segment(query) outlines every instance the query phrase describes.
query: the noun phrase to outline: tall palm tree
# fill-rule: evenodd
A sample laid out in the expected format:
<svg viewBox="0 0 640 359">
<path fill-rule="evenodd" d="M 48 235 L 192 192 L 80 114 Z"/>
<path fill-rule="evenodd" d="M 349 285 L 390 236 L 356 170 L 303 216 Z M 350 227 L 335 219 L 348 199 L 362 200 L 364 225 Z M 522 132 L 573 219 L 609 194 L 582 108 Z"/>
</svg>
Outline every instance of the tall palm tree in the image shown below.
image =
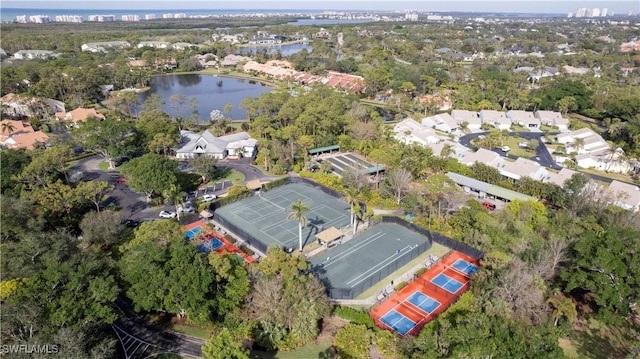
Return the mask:
<svg viewBox="0 0 640 359">
<path fill-rule="evenodd" d="M 187 194 L 179 189 L 176 185 L 171 185 L 170 188 L 163 193 L 166 202 L 168 203 L 170 202 L 174 204 L 176 210 L 177 220 L 180 221 L 180 210 L 183 206 L 184 200 Z"/>
<path fill-rule="evenodd" d="M 1 129 L 2 133 L 11 133 L 15 130 L 15 126 L 9 121 L 4 121 L 3 123 L 2 121 Z"/>
<path fill-rule="evenodd" d="M 300 198 L 298 202 L 293 204 L 291 208 L 292 208 L 292 212 L 287 216 L 287 220 L 291 220 L 294 219 L 298 221 L 299 227 L 299 249 L 301 252 L 303 248 L 302 237 L 302 229 L 307 223 L 307 219 L 305 213 L 309 211 L 310 207 L 304 204 Z"/>
<path fill-rule="evenodd" d="M 356 226 L 356 211 L 358 210 L 359 204 L 359 203 L 356 197 L 356 193 L 353 189 L 349 188 L 346 192 L 345 198 L 350 207 L 350 223 L 353 229 L 353 233 L 355 236 Z"/>
<path fill-rule="evenodd" d="M 574 142 L 574 147 L 576 148 L 576 152 L 579 152 L 583 147 L 584 149 L 585 142 L 584 138 L 576 138 Z"/>
<path fill-rule="evenodd" d="M 445 144 L 441 150 L 440 155 L 441 157 L 446 158 L 455 153 L 454 147 L 450 144 Z"/>
<path fill-rule="evenodd" d="M 548 299 L 548 303 L 555 308 L 552 314 L 554 318 L 554 325 L 557 326 L 558 322 L 561 317 L 566 317 L 571 324 L 577 317 L 577 313 L 575 305 L 571 299 L 565 296 L 561 295 L 557 295 Z"/>
</svg>

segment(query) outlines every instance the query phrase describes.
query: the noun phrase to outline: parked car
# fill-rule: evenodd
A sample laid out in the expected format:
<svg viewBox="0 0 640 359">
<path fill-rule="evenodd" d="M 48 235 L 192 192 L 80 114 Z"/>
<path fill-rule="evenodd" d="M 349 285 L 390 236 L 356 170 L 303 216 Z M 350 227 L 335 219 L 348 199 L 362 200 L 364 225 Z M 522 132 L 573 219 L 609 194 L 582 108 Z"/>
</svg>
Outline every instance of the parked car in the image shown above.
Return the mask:
<svg viewBox="0 0 640 359">
<path fill-rule="evenodd" d="M 164 211 L 164 210 L 159 213 L 159 217 L 164 218 L 166 218 L 171 219 L 176 217 L 178 215 L 174 212 L 170 211 Z"/>
<path fill-rule="evenodd" d="M 121 224 L 125 225 L 126 227 L 133 228 L 138 227 L 140 224 L 140 222 L 132 219 L 122 220 Z"/>
<path fill-rule="evenodd" d="M 202 202 L 209 202 L 214 200 L 218 197 L 216 195 L 210 194 L 206 194 L 202 196 Z"/>
<path fill-rule="evenodd" d="M 188 202 L 183 206 L 178 207 L 178 211 L 181 213 L 190 213 L 194 211 L 196 209 L 192 206 L 194 205 L 190 202 Z"/>
<path fill-rule="evenodd" d="M 510 147 L 508 146 L 504 146 L 500 149 L 504 152 L 508 152 L 510 151 Z"/>
<path fill-rule="evenodd" d="M 482 206 L 489 211 L 494 211 L 496 209 L 496 205 L 490 202 L 486 201 L 482 203 Z"/>
</svg>

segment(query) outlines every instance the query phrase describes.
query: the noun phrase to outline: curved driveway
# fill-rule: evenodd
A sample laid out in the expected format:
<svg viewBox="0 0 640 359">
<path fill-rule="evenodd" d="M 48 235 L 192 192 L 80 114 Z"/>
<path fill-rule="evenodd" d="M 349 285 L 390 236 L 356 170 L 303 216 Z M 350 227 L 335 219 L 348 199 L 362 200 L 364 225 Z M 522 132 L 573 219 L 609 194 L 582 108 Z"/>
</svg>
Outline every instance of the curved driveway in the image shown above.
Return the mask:
<svg viewBox="0 0 640 359">
<path fill-rule="evenodd" d="M 539 141 L 539 144 L 536 149 L 534 156 L 529 159 L 540 164 L 541 166 L 558 170 L 562 169 L 562 166 L 558 165 L 553 159 L 542 139 L 545 135 L 545 133 L 530 132 L 509 132 L 509 136 L 516 135 L 526 140 L 530 140 L 534 139 Z M 471 143 L 471 141 L 482 135 L 486 135 L 490 132 L 480 132 L 461 136 L 459 139 L 459 143 L 470 149 L 476 149 Z M 518 157 L 504 152 L 499 148 L 493 148 L 492 151 L 497 153 L 502 156 L 513 159 L 517 159 Z"/>
<path fill-rule="evenodd" d="M 103 160 L 100 156 L 96 155 L 78 161 L 70 170 L 72 173 L 76 171 L 82 171 L 84 175 L 83 180 L 105 181 L 114 186 L 114 190 L 109 195 L 107 199 L 103 202 L 103 206 L 113 204 L 120 208 L 123 219 L 146 220 L 154 220 L 158 218 L 158 213 L 162 210 L 174 210 L 172 206 L 166 206 L 162 208 L 152 207 L 146 202 L 146 195 L 134 191 L 125 184 L 116 183 L 120 176 L 118 172 L 112 172 L 100 170 L 98 166 Z M 264 180 L 270 180 L 278 178 L 266 175 L 256 167 L 250 164 L 250 159 L 243 158 L 238 160 L 222 160 L 218 162 L 217 166 L 230 168 L 241 172 L 245 177 L 245 183 L 251 180 L 257 179 Z M 226 189 L 214 193 L 217 194 L 224 193 Z"/>
</svg>

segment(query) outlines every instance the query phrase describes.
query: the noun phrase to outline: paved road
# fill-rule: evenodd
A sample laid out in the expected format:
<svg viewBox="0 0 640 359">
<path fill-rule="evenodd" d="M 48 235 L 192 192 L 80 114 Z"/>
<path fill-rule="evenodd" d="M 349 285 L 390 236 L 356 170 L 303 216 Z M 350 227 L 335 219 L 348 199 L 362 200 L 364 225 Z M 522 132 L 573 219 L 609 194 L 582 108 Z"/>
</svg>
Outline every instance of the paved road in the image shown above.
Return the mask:
<svg viewBox="0 0 640 359">
<path fill-rule="evenodd" d="M 540 164 L 541 166 L 558 170 L 563 168 L 555 162 L 551 154 L 548 150 L 543 140 L 545 133 L 527 132 L 510 132 L 509 135 L 516 135 L 524 139 L 529 140 L 534 139 L 539 141 L 539 144 L 536 149 L 535 155 L 529 159 Z M 468 148 L 473 149 L 474 147 L 471 143 L 471 141 L 482 135 L 486 135 L 490 132 L 480 132 L 461 136 L 459 140 L 460 144 Z M 504 152 L 499 148 L 494 148 L 491 150 L 502 156 L 512 159 L 517 159 L 518 157 Z"/>
<path fill-rule="evenodd" d="M 115 321 L 112 326 L 121 344 L 118 349 L 118 357 L 126 359 L 141 359 L 162 353 L 173 353 L 188 357 L 198 358 L 202 356 L 201 347 L 205 344 L 204 340 L 187 336 L 155 326 L 137 315 L 131 308 L 128 302 L 122 298 L 116 299 L 116 305 L 123 313 L 123 317 Z"/>
<path fill-rule="evenodd" d="M 114 185 L 114 189 L 103 204 L 105 206 L 113 203 L 120 208 L 123 219 L 132 219 L 141 221 L 158 219 L 158 213 L 162 210 L 175 211 L 174 206 L 165 205 L 164 207 L 150 207 L 146 200 L 146 195 L 132 190 L 125 184 L 117 183 L 117 179 L 121 176 L 116 172 L 101 171 L 97 166 L 104 160 L 97 155 L 80 160 L 69 172 L 81 171 L 85 174 L 83 180 L 91 180 L 104 181 Z M 250 159 L 242 159 L 238 160 L 220 160 L 216 166 L 230 168 L 239 171 L 245 176 L 245 183 L 253 179 L 270 180 L 278 178 L 266 175 L 256 167 L 250 164 Z M 216 186 L 215 190 L 206 192 L 218 195 L 225 193 L 230 185 L 229 181 L 223 186 Z M 203 195 L 206 191 L 200 191 L 197 195 Z"/>
</svg>

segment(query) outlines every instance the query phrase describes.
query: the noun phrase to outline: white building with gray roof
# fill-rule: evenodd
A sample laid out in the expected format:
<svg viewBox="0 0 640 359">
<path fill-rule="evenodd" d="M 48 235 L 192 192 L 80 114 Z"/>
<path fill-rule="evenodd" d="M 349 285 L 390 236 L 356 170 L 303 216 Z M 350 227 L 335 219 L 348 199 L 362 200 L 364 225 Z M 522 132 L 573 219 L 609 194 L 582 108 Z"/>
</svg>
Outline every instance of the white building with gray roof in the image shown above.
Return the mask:
<svg viewBox="0 0 640 359">
<path fill-rule="evenodd" d="M 246 157 L 251 158 L 255 156 L 257 144 L 257 140 L 250 137 L 248 133 L 243 132 L 217 137 L 207 131 L 200 134 L 184 130 L 180 132 L 181 138 L 180 146 L 176 151 L 176 157 L 182 159 L 187 159 L 202 156 L 207 156 L 222 160 L 228 156 Z"/>
</svg>

